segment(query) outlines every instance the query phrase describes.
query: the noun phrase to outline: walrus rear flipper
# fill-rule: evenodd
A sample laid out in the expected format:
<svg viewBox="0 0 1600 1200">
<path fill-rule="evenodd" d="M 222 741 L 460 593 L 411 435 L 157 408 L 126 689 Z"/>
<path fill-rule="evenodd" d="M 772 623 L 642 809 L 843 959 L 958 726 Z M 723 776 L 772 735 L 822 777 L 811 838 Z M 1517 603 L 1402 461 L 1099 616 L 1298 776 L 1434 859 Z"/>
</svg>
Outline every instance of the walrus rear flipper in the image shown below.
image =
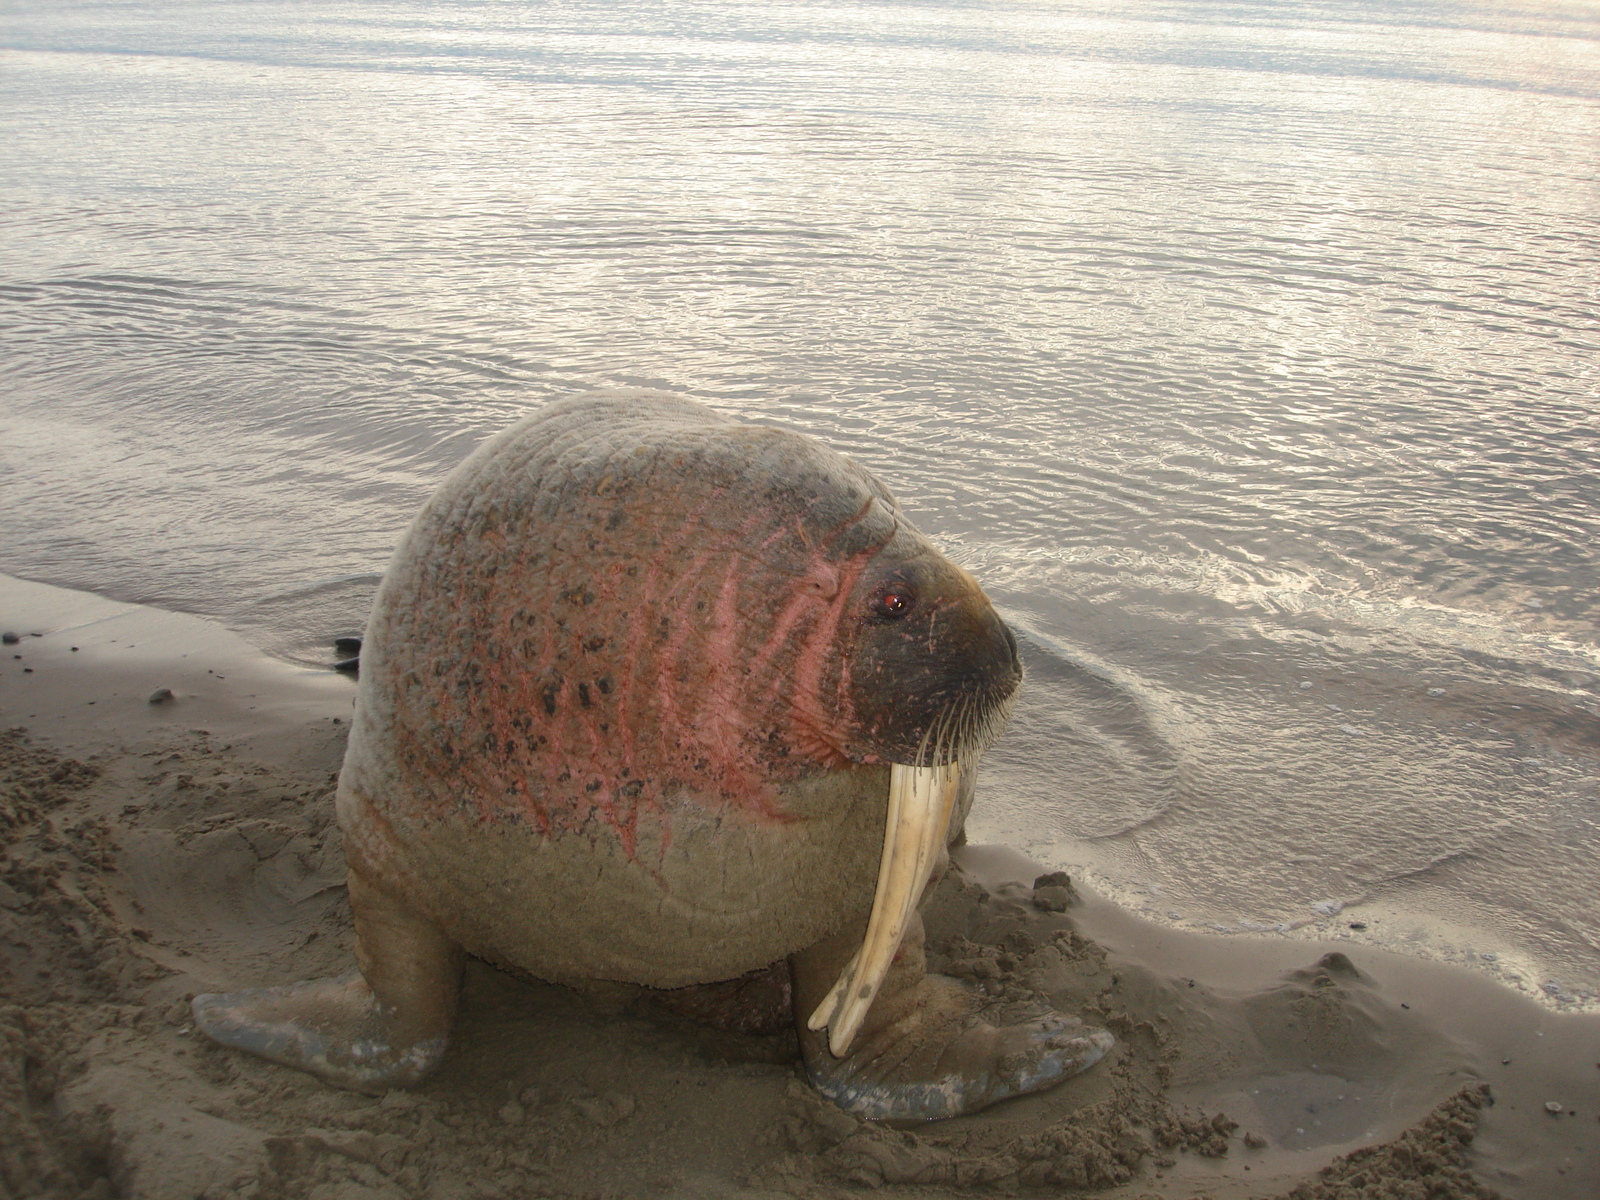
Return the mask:
<svg viewBox="0 0 1600 1200">
<path fill-rule="evenodd" d="M 859 930 L 849 929 L 791 958 L 798 1032 L 808 1074 L 819 1091 L 840 1107 L 867 1119 L 941 1119 L 976 1112 L 1005 1099 L 1042 1090 L 1084 1071 L 1102 1059 L 1115 1042 L 1110 1032 L 1046 1009 L 1028 1021 L 997 1027 L 980 1018 L 981 999 L 955 979 L 926 973 L 921 918 L 915 914 L 858 1035 L 842 1057 L 831 1053 L 826 1030 L 809 1030 L 805 1016 L 821 999 L 860 940 Z"/>
<path fill-rule="evenodd" d="M 372 1093 L 413 1085 L 431 1073 L 443 1057 L 457 1005 L 462 954 L 434 923 L 372 886 L 353 870 L 349 877 L 349 893 L 357 931 L 359 972 L 286 986 L 196 996 L 192 1007 L 197 1027 L 212 1040 L 311 1073 L 336 1086 Z"/>
</svg>

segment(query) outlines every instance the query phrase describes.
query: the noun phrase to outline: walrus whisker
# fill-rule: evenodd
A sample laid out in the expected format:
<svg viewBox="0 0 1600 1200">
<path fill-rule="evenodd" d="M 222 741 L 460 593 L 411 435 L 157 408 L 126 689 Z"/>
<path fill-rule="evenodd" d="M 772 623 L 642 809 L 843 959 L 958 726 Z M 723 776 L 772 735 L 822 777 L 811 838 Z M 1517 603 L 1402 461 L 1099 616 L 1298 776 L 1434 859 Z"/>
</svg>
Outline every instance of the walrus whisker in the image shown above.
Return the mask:
<svg viewBox="0 0 1600 1200">
<path fill-rule="evenodd" d="M 1010 717 L 1013 704 L 1012 696 L 966 693 L 937 712 L 922 733 L 907 765 L 932 766 L 958 760 L 974 763 L 999 736 Z"/>
</svg>

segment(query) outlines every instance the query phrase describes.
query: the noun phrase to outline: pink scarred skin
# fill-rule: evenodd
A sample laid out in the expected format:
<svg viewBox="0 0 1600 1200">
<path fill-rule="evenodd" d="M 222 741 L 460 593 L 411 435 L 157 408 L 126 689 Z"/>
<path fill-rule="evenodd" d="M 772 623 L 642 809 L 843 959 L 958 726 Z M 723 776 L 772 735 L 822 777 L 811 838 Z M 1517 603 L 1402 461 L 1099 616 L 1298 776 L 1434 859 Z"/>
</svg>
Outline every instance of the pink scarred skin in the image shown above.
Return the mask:
<svg viewBox="0 0 1600 1200">
<path fill-rule="evenodd" d="M 610 979 L 669 989 L 732 979 L 790 957 L 799 993 L 826 990 L 872 904 L 892 762 L 915 762 L 931 729 L 958 710 L 964 737 L 978 742 L 1001 721 L 1021 676 L 1015 642 L 976 583 L 910 526 L 885 488 L 852 461 L 795 432 L 736 423 L 679 396 L 624 389 L 548 405 L 487 443 L 451 475 L 409 529 L 382 584 L 364 642 L 357 710 L 336 801 L 352 874 L 361 977 L 197 999 L 200 1026 L 217 1039 L 367 1090 L 410 1083 L 430 1071 L 447 1043 L 462 949 L 547 980 Z M 926 986 L 919 965 L 884 1010 L 900 1021 Z M 984 1055 L 1039 1058 L 1038 1028 Z M 947 1042 L 966 1020 L 943 989 Z M 961 1054 L 923 1054 L 949 1075 Z M 977 1089 L 952 1112 L 987 1103 Z"/>
<path fill-rule="evenodd" d="M 385 587 L 363 672 L 389 681 L 391 737 L 419 802 L 433 815 L 452 816 L 469 804 L 483 821 L 519 821 L 552 836 L 600 823 L 631 849 L 639 819 L 685 801 L 785 821 L 777 789 L 803 773 L 849 766 L 851 659 L 837 652 L 854 589 L 869 561 L 902 533 L 891 497 L 864 472 L 790 433 L 720 422 L 698 406 L 657 401 L 641 421 L 638 400 L 556 405 L 475 457 L 418 520 Z M 775 466 L 797 461 L 818 477 L 774 484 Z"/>
</svg>

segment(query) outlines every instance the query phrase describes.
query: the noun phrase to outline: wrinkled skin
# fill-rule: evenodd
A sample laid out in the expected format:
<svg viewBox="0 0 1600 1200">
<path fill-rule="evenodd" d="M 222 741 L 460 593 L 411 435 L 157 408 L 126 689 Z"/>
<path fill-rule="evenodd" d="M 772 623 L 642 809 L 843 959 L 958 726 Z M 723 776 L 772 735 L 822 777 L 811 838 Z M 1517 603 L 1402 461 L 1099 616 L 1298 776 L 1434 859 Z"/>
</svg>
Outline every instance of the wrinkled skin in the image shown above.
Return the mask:
<svg viewBox="0 0 1600 1200">
<path fill-rule="evenodd" d="M 336 801 L 349 859 L 359 974 L 195 1000 L 196 1021 L 212 1038 L 365 1091 L 412 1084 L 434 1069 L 448 1044 L 463 951 L 557 982 L 606 978 L 671 989 L 728 980 L 788 958 L 804 1054 L 814 1082 L 837 1103 L 868 1116 L 949 1116 L 1048 1085 L 1095 1062 L 1111 1038 L 1054 1013 L 999 1031 L 978 1020 L 976 1000 L 955 981 L 926 975 L 915 921 L 847 1053 L 837 1054 L 805 1022 L 860 942 L 879 870 L 890 763 L 915 763 L 943 730 L 946 752 L 973 760 L 1002 721 L 1022 675 L 1014 640 L 974 581 L 910 526 L 885 488 L 854 463 L 795 433 L 737 424 L 676 396 L 633 390 L 593 394 L 549 406 L 488 443 L 448 478 L 406 535 L 380 590 L 366 637 L 354 724 Z M 968 771 L 949 833 L 957 835 L 972 793 Z"/>
</svg>

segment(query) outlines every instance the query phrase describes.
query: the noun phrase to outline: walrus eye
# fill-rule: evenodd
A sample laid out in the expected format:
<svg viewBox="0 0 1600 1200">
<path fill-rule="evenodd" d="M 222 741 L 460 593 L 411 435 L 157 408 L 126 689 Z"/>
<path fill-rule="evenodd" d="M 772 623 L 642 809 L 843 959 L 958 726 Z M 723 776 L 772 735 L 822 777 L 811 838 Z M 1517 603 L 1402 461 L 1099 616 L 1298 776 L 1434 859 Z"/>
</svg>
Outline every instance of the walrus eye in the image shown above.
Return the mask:
<svg viewBox="0 0 1600 1200">
<path fill-rule="evenodd" d="M 887 590 L 879 595 L 873 603 L 872 610 L 879 617 L 892 620 L 904 617 L 911 611 L 915 604 L 915 596 L 908 589 L 898 587 Z"/>
</svg>

